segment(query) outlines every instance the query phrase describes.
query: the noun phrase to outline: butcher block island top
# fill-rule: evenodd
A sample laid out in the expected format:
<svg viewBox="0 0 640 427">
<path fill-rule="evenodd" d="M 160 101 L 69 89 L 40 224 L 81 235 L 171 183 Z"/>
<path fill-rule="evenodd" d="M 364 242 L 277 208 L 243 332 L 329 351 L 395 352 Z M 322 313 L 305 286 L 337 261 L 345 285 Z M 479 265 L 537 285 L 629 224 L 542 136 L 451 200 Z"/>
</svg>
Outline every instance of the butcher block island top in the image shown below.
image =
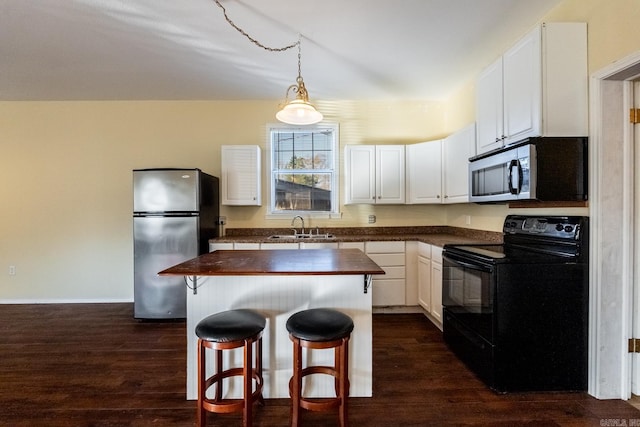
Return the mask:
<svg viewBox="0 0 640 427">
<path fill-rule="evenodd" d="M 208 253 L 161 271 L 159 275 L 202 276 L 241 276 L 264 275 L 352 275 L 385 274 L 384 270 L 358 249 L 324 249 L 304 250 L 293 249 L 287 250 L 219 250 Z"/>
</svg>

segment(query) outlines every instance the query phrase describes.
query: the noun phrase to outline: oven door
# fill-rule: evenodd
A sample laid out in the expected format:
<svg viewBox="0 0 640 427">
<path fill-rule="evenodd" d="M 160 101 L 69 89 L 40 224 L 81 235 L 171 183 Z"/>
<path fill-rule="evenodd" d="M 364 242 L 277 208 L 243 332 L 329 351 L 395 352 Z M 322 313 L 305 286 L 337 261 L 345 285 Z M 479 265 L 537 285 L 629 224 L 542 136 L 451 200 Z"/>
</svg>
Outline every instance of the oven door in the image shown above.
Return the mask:
<svg viewBox="0 0 640 427">
<path fill-rule="evenodd" d="M 461 255 L 446 253 L 443 256 L 443 279 L 442 302 L 446 312 L 458 322 L 464 325 L 469 330 L 479 335 L 490 343 L 494 343 L 494 301 L 495 283 L 494 266 L 489 263 L 485 264 L 468 259 Z"/>
</svg>

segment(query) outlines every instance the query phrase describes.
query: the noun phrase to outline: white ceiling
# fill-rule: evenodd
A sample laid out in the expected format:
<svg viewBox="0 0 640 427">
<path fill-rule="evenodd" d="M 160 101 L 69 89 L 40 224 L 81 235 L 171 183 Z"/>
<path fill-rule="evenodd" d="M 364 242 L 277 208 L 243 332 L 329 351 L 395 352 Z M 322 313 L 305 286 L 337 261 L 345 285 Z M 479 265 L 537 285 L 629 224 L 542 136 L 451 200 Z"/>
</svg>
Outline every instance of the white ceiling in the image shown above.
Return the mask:
<svg viewBox="0 0 640 427">
<path fill-rule="evenodd" d="M 226 23 L 222 10 L 212 0 L 0 0 L 0 100 L 220 100 L 281 99 L 297 75 L 297 49 L 271 53 L 257 46 Z M 562 0 L 220 0 L 231 19 L 251 36 L 267 46 L 279 47 L 294 43 L 302 33 L 302 72 L 311 100 L 443 99 L 474 76 Z"/>
</svg>

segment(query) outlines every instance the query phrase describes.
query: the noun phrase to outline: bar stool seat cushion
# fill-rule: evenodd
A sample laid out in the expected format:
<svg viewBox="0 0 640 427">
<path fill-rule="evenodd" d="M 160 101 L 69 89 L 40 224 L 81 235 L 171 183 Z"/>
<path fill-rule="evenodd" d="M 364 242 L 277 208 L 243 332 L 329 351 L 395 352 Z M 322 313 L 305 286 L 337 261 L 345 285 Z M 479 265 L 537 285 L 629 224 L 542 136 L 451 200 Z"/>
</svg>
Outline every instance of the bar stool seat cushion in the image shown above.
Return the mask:
<svg viewBox="0 0 640 427">
<path fill-rule="evenodd" d="M 253 310 L 245 309 L 235 309 L 211 315 L 201 320 L 196 326 L 195 333 L 200 339 L 213 342 L 229 342 L 241 340 L 254 336 L 265 328 L 266 320 L 263 316 Z"/>
<path fill-rule="evenodd" d="M 316 342 L 331 341 L 348 337 L 353 330 L 354 326 L 353 320 L 348 316 L 336 310 L 324 308 L 317 308 L 301 311 L 290 316 L 286 323 L 286 328 L 290 334 L 302 340 Z"/>
</svg>

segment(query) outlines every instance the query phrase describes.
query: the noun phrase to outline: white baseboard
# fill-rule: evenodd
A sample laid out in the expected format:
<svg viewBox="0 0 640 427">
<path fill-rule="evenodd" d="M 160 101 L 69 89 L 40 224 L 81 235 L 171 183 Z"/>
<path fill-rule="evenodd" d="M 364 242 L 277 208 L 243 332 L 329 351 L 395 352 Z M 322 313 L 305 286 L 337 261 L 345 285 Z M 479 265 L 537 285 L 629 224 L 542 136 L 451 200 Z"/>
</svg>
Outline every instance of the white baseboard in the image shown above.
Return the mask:
<svg viewBox="0 0 640 427">
<path fill-rule="evenodd" d="M 133 299 L 0 299 L 0 304 L 82 304 L 105 303 L 133 303 Z"/>
</svg>

